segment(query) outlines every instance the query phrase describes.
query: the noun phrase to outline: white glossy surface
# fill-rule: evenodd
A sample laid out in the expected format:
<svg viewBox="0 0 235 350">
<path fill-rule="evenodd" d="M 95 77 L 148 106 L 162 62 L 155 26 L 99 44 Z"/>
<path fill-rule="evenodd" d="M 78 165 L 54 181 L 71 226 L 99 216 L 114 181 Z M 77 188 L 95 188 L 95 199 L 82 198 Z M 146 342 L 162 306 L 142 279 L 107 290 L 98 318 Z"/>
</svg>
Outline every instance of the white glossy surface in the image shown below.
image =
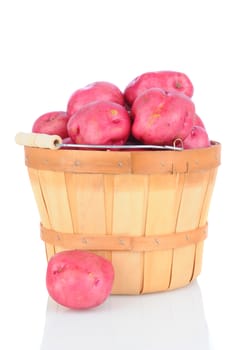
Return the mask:
<svg viewBox="0 0 235 350">
<path fill-rule="evenodd" d="M 173 349 L 190 350 L 199 349 L 206 350 L 210 349 L 209 340 L 209 334 L 203 304 L 200 287 L 196 282 L 190 286 L 174 292 L 137 296 L 113 296 L 101 307 L 85 312 L 80 313 L 68 311 L 56 305 L 50 298 L 47 307 L 47 313 L 42 346 L 42 350 L 55 349 L 65 349 L 67 345 L 70 350 L 77 349 L 78 344 L 82 342 L 82 347 L 84 350 L 96 347 L 104 349 L 111 349 L 115 350 L 132 348 L 152 350 L 158 348 L 164 350 Z"/>
<path fill-rule="evenodd" d="M 9 350 L 17 349 L 32 350 L 115 349 L 156 350 L 211 350 L 235 350 L 234 327 L 235 304 L 234 269 L 235 232 L 234 225 L 234 106 L 235 58 L 233 46 L 235 29 L 233 1 L 158 1 L 120 2 L 104 0 L 96 1 L 11 0 L 0 3 L 0 49 L 1 153 L 0 192 L 1 199 L 0 300 L 0 318 L 1 324 L 0 349 Z M 219 171 L 209 215 L 209 236 L 205 245 L 202 273 L 196 282 L 186 288 L 167 293 L 139 296 L 112 296 L 99 308 L 83 312 L 75 312 L 61 308 L 49 299 L 45 285 L 46 262 L 44 248 L 39 236 L 39 218 L 24 163 L 23 149 L 14 143 L 14 135 L 20 131 L 29 132 L 34 119 L 48 110 L 64 110 L 68 98 L 75 89 L 96 80 L 109 80 L 124 88 L 129 81 L 143 71 L 170 69 L 186 72 L 192 79 L 195 89 L 193 98 L 199 115 L 204 119 L 211 138 L 222 143 L 222 164 Z"/>
</svg>

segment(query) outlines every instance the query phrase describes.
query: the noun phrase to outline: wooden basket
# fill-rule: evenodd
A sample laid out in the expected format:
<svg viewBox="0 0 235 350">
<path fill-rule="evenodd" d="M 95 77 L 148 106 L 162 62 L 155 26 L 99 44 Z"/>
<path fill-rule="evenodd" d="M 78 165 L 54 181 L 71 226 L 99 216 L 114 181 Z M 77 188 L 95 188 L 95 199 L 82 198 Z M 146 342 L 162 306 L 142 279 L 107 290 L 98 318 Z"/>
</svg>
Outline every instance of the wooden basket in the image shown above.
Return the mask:
<svg viewBox="0 0 235 350">
<path fill-rule="evenodd" d="M 210 203 L 220 159 L 221 147 L 219 143 L 213 141 L 211 147 L 203 149 L 176 151 L 118 151 L 70 150 L 65 149 L 55 150 L 25 146 L 25 161 L 40 215 L 41 225 L 41 238 L 45 243 L 47 259 L 51 258 L 56 252 L 69 249 L 77 249 L 90 250 L 112 261 L 115 271 L 115 278 L 112 294 L 137 294 L 164 291 L 185 286 L 197 277 L 201 270 L 204 240 L 207 235 L 207 220 Z"/>
</svg>

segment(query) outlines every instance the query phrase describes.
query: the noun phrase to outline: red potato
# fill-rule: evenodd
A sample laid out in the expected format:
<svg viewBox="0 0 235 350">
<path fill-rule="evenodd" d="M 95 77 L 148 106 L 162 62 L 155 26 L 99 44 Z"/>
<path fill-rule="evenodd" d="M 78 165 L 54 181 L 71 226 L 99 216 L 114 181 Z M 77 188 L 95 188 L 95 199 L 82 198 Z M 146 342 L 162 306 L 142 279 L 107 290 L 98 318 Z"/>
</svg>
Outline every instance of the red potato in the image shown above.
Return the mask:
<svg viewBox="0 0 235 350">
<path fill-rule="evenodd" d="M 67 138 L 62 139 L 62 143 L 65 144 L 73 144 L 73 142 L 71 138 L 69 137 L 65 137 Z"/>
<path fill-rule="evenodd" d="M 74 143 L 70 137 L 65 137 L 67 138 L 62 139 L 62 144 L 67 145 L 65 144 L 73 145 Z M 74 147 L 68 146 L 70 147 L 63 146 L 61 147 L 60 148 L 60 149 L 73 150 L 77 150 L 79 149 L 78 147 Z"/>
<path fill-rule="evenodd" d="M 104 81 L 97 81 L 99 82 L 94 82 L 86 86 L 75 91 L 70 97 L 67 106 L 67 112 L 70 117 L 76 112 L 84 105 L 91 102 L 99 100 L 110 101 L 117 103 L 124 106 L 124 95 L 118 87 L 112 83 Z"/>
<path fill-rule="evenodd" d="M 132 107 L 133 122 L 132 129 L 132 135 L 138 140 L 145 144 L 167 145 L 171 145 L 176 138 L 180 138 L 183 140 L 189 133 L 192 128 L 195 114 L 195 108 L 194 104 L 190 98 L 183 94 L 172 92 L 167 92 L 158 88 L 153 88 L 147 90 L 138 97 L 136 99 Z"/>
<path fill-rule="evenodd" d="M 206 129 L 200 126 L 196 125 L 192 127 L 192 129 L 188 135 L 183 141 L 183 148 L 186 149 L 202 148 L 209 147 L 210 145 L 210 141 Z"/>
<path fill-rule="evenodd" d="M 110 101 L 96 101 L 85 105 L 81 108 L 70 118 L 67 126 L 69 135 L 73 142 L 78 144 L 113 145 L 121 145 L 125 144 L 130 134 L 131 124 L 130 116 L 124 106 Z"/>
<path fill-rule="evenodd" d="M 195 126 L 199 126 L 205 129 L 205 127 L 204 123 L 200 117 L 196 114 L 195 115 L 194 120 L 194 124 Z"/>
<path fill-rule="evenodd" d="M 90 148 L 80 147 L 75 143 L 73 141 L 70 137 L 68 137 L 64 139 L 63 138 L 62 142 L 64 145 L 65 146 L 60 147 L 60 149 L 73 150 L 93 150 L 96 148 Z M 66 145 L 68 145 L 69 143 L 69 147 L 67 146 Z"/>
<path fill-rule="evenodd" d="M 124 91 L 124 96 L 127 104 L 131 106 L 136 98 L 138 96 L 148 89 L 158 87 L 156 88 L 161 88 L 167 91 L 174 91 L 182 93 L 192 98 L 193 92 L 193 85 L 192 83 L 186 74 L 180 72 L 170 71 L 158 71 L 156 72 L 150 72 L 144 73 L 132 80 L 127 86 Z"/>
<path fill-rule="evenodd" d="M 46 277 L 46 285 L 49 295 L 59 304 L 72 309 L 86 309 L 98 306 L 104 302 L 111 293 L 114 277 L 114 270 L 110 261 L 91 252 L 75 250 L 59 252 L 51 258 L 48 263 Z"/>
<path fill-rule="evenodd" d="M 62 111 L 52 111 L 54 112 L 49 112 L 42 115 L 36 119 L 32 127 L 32 132 L 39 133 L 43 133 L 51 135 L 57 135 L 61 137 L 61 138 L 65 138 L 68 137 L 67 127 L 67 123 L 69 118 L 66 112 Z"/>
</svg>

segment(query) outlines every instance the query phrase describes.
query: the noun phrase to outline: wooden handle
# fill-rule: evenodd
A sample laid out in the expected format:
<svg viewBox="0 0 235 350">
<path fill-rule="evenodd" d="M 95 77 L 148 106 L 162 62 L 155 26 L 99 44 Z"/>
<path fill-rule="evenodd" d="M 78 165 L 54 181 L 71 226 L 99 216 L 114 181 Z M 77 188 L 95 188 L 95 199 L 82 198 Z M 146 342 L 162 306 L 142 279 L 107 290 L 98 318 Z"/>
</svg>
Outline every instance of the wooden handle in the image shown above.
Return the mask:
<svg viewBox="0 0 235 350">
<path fill-rule="evenodd" d="M 17 144 L 26 146 L 42 148 L 57 149 L 61 147 L 62 141 L 61 137 L 57 135 L 52 135 L 37 133 L 30 133 L 18 132 L 15 137 L 15 141 Z"/>
</svg>

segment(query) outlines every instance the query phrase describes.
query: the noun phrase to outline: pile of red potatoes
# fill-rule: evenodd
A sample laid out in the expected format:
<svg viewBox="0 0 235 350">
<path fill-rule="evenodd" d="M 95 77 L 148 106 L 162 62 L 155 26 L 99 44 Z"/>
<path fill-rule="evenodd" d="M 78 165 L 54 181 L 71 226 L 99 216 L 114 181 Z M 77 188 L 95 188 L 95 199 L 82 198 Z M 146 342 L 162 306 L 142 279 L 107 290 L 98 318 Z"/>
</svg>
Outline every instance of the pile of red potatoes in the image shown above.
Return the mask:
<svg viewBox="0 0 235 350">
<path fill-rule="evenodd" d="M 139 144 L 175 146 L 178 141 L 185 149 L 209 147 L 210 143 L 209 136 L 201 117 L 197 115 L 194 103 L 192 99 L 194 89 L 191 81 L 185 73 L 172 71 L 157 71 L 143 73 L 131 81 L 123 91 L 113 83 L 105 81 L 97 81 L 85 86 L 81 87 L 74 91 L 68 99 L 67 105 L 64 111 L 55 111 L 47 112 L 36 119 L 32 127 L 33 132 L 58 135 L 63 139 L 63 143 L 75 144 L 112 145 Z"/>
</svg>

